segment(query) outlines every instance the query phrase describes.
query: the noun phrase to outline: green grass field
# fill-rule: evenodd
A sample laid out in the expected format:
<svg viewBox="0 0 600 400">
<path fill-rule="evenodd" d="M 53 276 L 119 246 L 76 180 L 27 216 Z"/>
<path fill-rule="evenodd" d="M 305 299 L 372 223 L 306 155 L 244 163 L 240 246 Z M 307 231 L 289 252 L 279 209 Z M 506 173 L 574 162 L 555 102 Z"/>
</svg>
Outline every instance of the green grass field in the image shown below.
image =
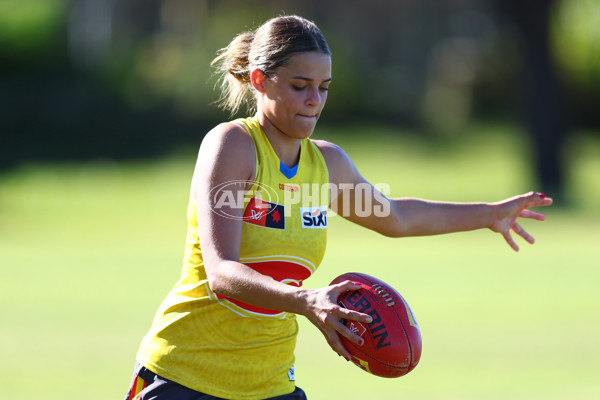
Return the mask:
<svg viewBox="0 0 600 400">
<path fill-rule="evenodd" d="M 406 377 L 391 379 L 372 377 L 335 355 L 315 328 L 302 319 L 297 351 L 296 378 L 312 400 L 395 399 L 528 399 L 600 399 L 600 215 L 600 137 L 575 135 L 569 143 L 568 207 L 553 206 L 545 223 L 529 221 L 523 224 L 538 240 L 534 247 L 522 242 L 522 251 L 516 255 L 497 234 L 482 231 L 424 238 L 388 239 L 349 224 L 338 217 L 331 218 L 328 251 L 319 271 L 304 285 L 315 288 L 329 283 L 335 276 L 348 271 L 361 271 L 380 277 L 398 289 L 413 308 L 423 333 L 423 353 L 420 365 Z M 108 161 L 24 166 L 0 177 L 0 381 L 3 399 L 107 400 L 124 398 L 138 345 L 163 297 L 179 276 L 186 228 L 185 213 L 195 149 L 157 161 L 119 163 Z M 368 139 L 358 141 L 340 132 L 324 133 L 347 150 L 368 180 L 390 184 L 393 196 L 415 196 L 442 200 L 491 201 L 534 189 L 524 141 L 514 132 L 490 128 L 469 133 L 451 143 L 432 145 L 411 135 L 369 132 Z"/>
</svg>

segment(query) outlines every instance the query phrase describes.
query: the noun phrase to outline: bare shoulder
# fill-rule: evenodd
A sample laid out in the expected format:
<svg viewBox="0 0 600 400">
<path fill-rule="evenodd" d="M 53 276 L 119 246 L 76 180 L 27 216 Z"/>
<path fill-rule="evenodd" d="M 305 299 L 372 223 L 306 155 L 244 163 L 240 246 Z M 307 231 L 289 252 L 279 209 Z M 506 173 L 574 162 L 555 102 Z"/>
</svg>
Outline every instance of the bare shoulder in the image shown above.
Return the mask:
<svg viewBox="0 0 600 400">
<path fill-rule="evenodd" d="M 255 156 L 254 143 L 250 135 L 244 127 L 234 122 L 226 122 L 218 125 L 208 132 L 202 141 L 200 148 L 199 161 L 225 163 L 234 163 L 241 166 L 252 167 L 255 162 Z"/>
<path fill-rule="evenodd" d="M 234 122 L 226 122 L 218 125 L 206 134 L 202 142 L 201 148 L 202 150 L 202 146 L 218 151 L 228 150 L 226 152 L 247 152 L 254 153 L 248 150 L 254 150 L 254 144 L 250 135 L 242 125 Z"/>
<path fill-rule="evenodd" d="M 218 125 L 206 134 L 201 144 L 194 174 L 194 180 L 204 180 L 217 184 L 222 181 L 237 180 L 245 180 L 250 181 L 254 178 L 256 157 L 253 139 L 243 126 L 234 122 L 226 122 Z"/>
<path fill-rule="evenodd" d="M 347 153 L 339 146 L 333 143 L 323 140 L 312 140 L 312 141 L 322 153 L 328 168 L 331 182 L 333 183 L 353 181 L 357 171 L 353 162 Z"/>
<path fill-rule="evenodd" d="M 347 162 L 351 162 L 350 158 L 344 150 L 339 146 L 331 142 L 323 140 L 312 140 L 312 141 L 322 153 L 325 160 L 328 165 L 333 164 L 338 165 L 336 164 Z"/>
</svg>

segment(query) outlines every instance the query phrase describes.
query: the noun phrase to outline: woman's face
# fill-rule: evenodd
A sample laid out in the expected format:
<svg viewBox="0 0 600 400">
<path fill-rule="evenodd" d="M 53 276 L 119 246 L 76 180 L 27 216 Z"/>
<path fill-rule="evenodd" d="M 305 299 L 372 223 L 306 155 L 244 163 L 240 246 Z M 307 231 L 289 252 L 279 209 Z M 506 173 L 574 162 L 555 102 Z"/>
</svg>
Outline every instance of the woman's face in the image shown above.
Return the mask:
<svg viewBox="0 0 600 400">
<path fill-rule="evenodd" d="M 277 69 L 275 74 L 264 79 L 264 93 L 259 94 L 258 103 L 258 110 L 280 131 L 287 136 L 297 139 L 302 139 L 310 137 L 327 99 L 328 87 L 331 81 L 331 59 L 330 55 L 317 52 L 296 53 L 290 57 L 287 64 Z"/>
</svg>

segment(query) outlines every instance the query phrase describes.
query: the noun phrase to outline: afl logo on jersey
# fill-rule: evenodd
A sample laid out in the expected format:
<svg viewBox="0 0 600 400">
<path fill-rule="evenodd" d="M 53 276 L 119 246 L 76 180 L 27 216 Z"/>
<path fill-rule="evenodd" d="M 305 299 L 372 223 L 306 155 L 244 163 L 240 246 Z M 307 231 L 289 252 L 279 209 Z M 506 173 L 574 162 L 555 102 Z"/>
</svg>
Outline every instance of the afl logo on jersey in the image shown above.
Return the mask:
<svg viewBox="0 0 600 400">
<path fill-rule="evenodd" d="M 263 227 L 284 230 L 285 228 L 285 209 L 284 205 L 264 201 L 259 198 L 253 197 L 249 202 L 244 212 L 243 219 L 244 222 Z"/>
<path fill-rule="evenodd" d="M 300 207 L 300 210 L 302 225 L 303 228 L 321 229 L 327 229 L 327 210 L 328 206 L 326 204 L 325 206 L 315 207 Z"/>
</svg>

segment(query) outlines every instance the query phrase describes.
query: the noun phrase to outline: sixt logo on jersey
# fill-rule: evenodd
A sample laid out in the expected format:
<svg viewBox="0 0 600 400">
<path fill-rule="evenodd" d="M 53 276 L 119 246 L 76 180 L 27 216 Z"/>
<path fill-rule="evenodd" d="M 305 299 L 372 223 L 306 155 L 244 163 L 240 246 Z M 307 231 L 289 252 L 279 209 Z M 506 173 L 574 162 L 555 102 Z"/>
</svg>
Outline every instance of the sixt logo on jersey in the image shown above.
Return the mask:
<svg viewBox="0 0 600 400">
<path fill-rule="evenodd" d="M 269 228 L 285 230 L 285 218 L 284 205 L 268 202 L 255 197 L 253 197 L 248 203 L 244 212 L 243 221 L 255 225 Z"/>
<path fill-rule="evenodd" d="M 328 206 L 326 204 L 325 206 L 315 207 L 300 207 L 300 212 L 302 220 L 302 228 L 323 229 L 327 229 L 327 210 Z"/>
</svg>

